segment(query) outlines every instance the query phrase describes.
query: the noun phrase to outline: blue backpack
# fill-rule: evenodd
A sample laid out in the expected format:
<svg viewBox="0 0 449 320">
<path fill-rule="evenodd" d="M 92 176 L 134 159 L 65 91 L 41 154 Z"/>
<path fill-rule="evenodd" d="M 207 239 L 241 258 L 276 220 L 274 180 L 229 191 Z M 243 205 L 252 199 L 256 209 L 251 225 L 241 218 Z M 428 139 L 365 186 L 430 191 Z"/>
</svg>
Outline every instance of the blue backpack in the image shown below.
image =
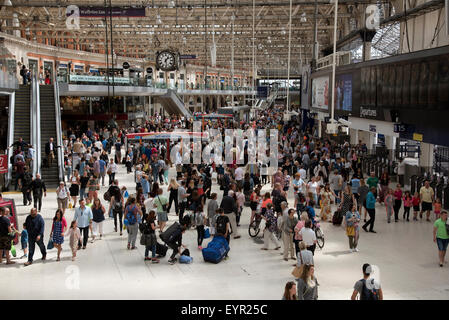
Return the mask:
<svg viewBox="0 0 449 320">
<path fill-rule="evenodd" d="M 136 212 L 136 208 L 134 205 L 134 207 L 131 211 L 129 207 L 128 208 L 128 213 L 126 215 L 126 220 L 127 220 L 129 225 L 133 225 L 138 222 L 137 221 L 135 213 Z"/>
<path fill-rule="evenodd" d="M 179 263 L 189 264 L 192 263 L 193 259 L 192 257 L 185 255 L 181 255 L 179 258 Z"/>
</svg>

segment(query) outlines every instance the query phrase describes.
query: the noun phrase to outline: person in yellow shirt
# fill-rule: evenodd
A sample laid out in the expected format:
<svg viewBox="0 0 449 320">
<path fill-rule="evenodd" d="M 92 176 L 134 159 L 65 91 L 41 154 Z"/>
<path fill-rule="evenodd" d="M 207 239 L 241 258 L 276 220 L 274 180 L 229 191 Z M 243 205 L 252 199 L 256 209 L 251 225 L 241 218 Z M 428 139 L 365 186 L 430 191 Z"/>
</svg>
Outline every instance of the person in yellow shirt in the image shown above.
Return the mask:
<svg viewBox="0 0 449 320">
<path fill-rule="evenodd" d="M 424 185 L 425 186 L 421 187 L 419 194 L 420 192 L 421 208 L 420 217 L 422 220 L 422 215 L 425 210 L 426 212 L 426 221 L 430 221 L 429 216 L 430 218 L 430 213 L 432 209 L 432 205 L 434 200 L 434 192 L 433 188 L 430 187 L 430 184 L 428 180 L 426 180 Z"/>
</svg>

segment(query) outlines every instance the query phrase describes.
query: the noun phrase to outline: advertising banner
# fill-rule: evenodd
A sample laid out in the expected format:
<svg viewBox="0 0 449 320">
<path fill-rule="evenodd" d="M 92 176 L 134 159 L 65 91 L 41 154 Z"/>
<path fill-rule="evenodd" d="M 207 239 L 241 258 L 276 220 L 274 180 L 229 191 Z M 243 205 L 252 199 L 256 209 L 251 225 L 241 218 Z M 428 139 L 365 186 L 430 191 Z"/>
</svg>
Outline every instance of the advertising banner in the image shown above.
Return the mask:
<svg viewBox="0 0 449 320">
<path fill-rule="evenodd" d="M 335 106 L 336 110 L 339 110 L 351 112 L 352 110 L 352 74 L 346 74 L 344 75 L 340 75 L 336 76 L 335 85 L 335 91 L 336 89 L 335 98 Z"/>
<path fill-rule="evenodd" d="M 6 155 L 1 155 L 0 158 L 0 173 L 7 173 L 8 171 L 8 156 Z"/>
<path fill-rule="evenodd" d="M 318 109 L 320 109 L 324 111 L 328 111 L 329 107 L 329 78 L 330 77 L 326 76 L 324 77 L 320 77 L 313 79 L 312 80 L 312 107 Z"/>
<path fill-rule="evenodd" d="M 92 82 L 107 83 L 107 77 L 103 76 L 95 76 L 75 75 L 70 75 L 70 81 L 77 82 Z M 123 84 L 127 84 L 131 83 L 129 78 L 119 77 L 114 77 L 114 83 Z M 112 83 L 112 77 L 109 77 L 109 82 Z"/>
</svg>

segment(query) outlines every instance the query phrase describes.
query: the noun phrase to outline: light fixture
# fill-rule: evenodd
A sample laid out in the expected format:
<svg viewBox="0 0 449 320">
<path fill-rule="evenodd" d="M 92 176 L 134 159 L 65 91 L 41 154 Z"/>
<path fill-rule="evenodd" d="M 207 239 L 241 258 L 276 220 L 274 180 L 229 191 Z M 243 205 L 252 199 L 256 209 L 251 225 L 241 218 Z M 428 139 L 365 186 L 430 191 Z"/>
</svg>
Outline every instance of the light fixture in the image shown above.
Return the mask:
<svg viewBox="0 0 449 320">
<path fill-rule="evenodd" d="M 305 14 L 305 12 L 301 14 L 300 22 L 307 22 L 306 12 Z"/>
<path fill-rule="evenodd" d="M 158 24 L 162 24 L 161 16 L 158 14 L 156 18 L 156 23 Z"/>
<path fill-rule="evenodd" d="M 12 6 L 12 4 L 11 0 L 4 0 L 3 2 L 3 6 Z"/>
<path fill-rule="evenodd" d="M 172 8 L 176 7 L 175 6 L 175 2 L 176 1 L 173 0 L 169 1 L 168 6 Z"/>
</svg>

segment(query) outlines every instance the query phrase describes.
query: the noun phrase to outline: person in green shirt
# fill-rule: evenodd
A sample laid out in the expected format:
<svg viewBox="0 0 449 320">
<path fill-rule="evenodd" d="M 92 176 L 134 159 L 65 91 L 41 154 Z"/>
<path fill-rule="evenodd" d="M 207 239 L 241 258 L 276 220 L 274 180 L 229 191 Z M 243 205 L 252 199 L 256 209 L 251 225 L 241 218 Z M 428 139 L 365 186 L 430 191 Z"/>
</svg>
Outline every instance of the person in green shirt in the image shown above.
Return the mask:
<svg viewBox="0 0 449 320">
<path fill-rule="evenodd" d="M 446 252 L 449 242 L 449 237 L 448 232 L 446 227 L 448 214 L 447 211 L 442 211 L 439 219 L 436 220 L 434 224 L 433 235 L 433 240 L 437 243 L 438 249 L 439 259 L 439 263 L 440 267 L 443 267 Z"/>
<path fill-rule="evenodd" d="M 379 181 L 380 180 L 376 177 L 375 176 L 375 172 L 371 172 L 369 177 L 366 182 L 369 187 L 370 190 L 374 187 L 376 191 L 374 195 L 377 199 L 377 188 Z"/>
<path fill-rule="evenodd" d="M 167 208 L 165 207 L 168 205 L 168 201 L 167 197 L 163 196 L 163 191 L 164 190 L 160 189 L 158 191 L 158 195 L 154 198 L 153 203 L 157 205 L 157 217 L 158 223 L 161 233 L 162 233 L 168 220 Z"/>
</svg>

